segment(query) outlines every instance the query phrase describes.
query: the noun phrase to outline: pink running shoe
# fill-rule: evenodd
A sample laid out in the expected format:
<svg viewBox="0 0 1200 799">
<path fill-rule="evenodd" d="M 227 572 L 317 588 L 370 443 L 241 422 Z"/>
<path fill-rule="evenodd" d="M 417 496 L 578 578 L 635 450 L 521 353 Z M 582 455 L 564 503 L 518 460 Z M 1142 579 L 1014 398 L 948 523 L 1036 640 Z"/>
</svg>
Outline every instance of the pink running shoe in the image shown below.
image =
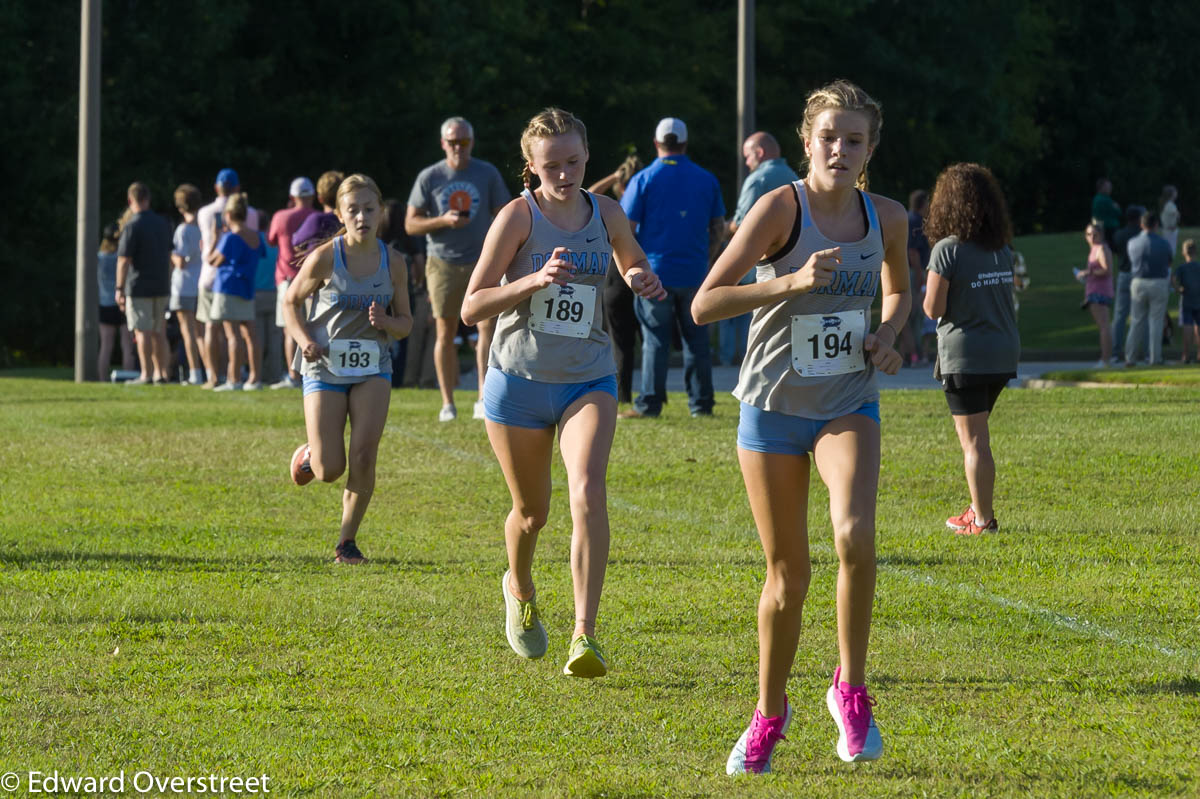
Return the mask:
<svg viewBox="0 0 1200 799">
<path fill-rule="evenodd" d="M 855 762 L 875 760 L 881 757 L 883 748 L 881 736 L 873 718 L 871 708 L 876 704 L 874 699 L 867 694 L 865 686 L 850 687 L 848 683 L 840 682 L 840 665 L 835 671 L 833 682 L 827 693 L 827 706 L 839 729 L 837 748 L 838 755 L 844 762 Z"/>
<path fill-rule="evenodd" d="M 728 775 L 750 774 L 763 774 L 771 772 L 771 759 L 775 745 L 779 740 L 783 740 L 792 717 L 792 709 L 785 695 L 785 715 L 767 718 L 763 716 L 756 707 L 750 724 L 738 740 L 727 761 L 726 771 Z"/>
<path fill-rule="evenodd" d="M 312 481 L 315 476 L 311 468 L 310 461 L 310 449 L 307 443 L 298 447 L 291 458 L 290 471 L 291 478 L 295 484 L 302 486 Z"/>
<path fill-rule="evenodd" d="M 957 531 L 964 529 L 975 520 L 975 513 L 972 506 L 969 504 L 965 511 L 958 516 L 949 517 L 946 521 L 946 525 L 949 529 Z"/>
</svg>

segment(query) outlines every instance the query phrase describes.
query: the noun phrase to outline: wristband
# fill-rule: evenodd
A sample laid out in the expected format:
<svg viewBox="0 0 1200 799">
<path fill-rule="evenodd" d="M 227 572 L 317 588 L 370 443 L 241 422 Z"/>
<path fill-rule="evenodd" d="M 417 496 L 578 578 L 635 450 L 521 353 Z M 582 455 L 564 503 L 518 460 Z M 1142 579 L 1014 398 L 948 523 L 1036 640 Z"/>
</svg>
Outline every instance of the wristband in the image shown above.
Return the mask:
<svg viewBox="0 0 1200 799">
<path fill-rule="evenodd" d="M 893 331 L 894 337 L 894 342 L 898 340 L 899 334 L 897 330 L 889 321 L 883 320 L 880 325 L 880 327 L 885 325 L 889 327 Z"/>
</svg>

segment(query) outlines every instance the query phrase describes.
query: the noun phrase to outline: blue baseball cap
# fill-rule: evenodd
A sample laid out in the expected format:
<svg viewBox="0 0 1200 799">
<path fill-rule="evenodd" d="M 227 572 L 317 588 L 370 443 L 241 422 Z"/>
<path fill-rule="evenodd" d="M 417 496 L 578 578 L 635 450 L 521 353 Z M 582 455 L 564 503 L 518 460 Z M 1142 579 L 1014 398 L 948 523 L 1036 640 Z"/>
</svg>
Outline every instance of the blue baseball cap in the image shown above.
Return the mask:
<svg viewBox="0 0 1200 799">
<path fill-rule="evenodd" d="M 239 186 L 240 182 L 237 173 L 231 168 L 225 168 L 219 171 L 216 180 L 216 184 L 230 187 L 235 186 Z"/>
</svg>

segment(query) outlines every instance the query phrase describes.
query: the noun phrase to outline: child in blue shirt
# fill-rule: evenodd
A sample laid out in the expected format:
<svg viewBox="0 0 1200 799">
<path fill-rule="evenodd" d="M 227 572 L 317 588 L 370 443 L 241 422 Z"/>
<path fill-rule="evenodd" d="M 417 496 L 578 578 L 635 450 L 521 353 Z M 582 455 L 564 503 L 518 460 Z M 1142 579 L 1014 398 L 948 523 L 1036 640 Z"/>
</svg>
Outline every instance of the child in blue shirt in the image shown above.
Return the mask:
<svg viewBox="0 0 1200 799">
<path fill-rule="evenodd" d="M 256 390 L 262 387 L 259 372 L 262 360 L 260 343 L 254 329 L 254 300 L 256 271 L 265 251 L 261 233 L 246 225 L 248 203 L 245 194 L 239 193 L 229 196 L 224 212 L 229 230 L 221 236 L 209 262 L 217 268 L 210 318 L 223 322 L 228 348 L 228 364 L 227 381 L 213 391 Z M 243 384 L 240 380 L 242 361 L 238 340 L 239 335 L 245 343 L 245 350 L 248 356 L 248 380 Z"/>
</svg>

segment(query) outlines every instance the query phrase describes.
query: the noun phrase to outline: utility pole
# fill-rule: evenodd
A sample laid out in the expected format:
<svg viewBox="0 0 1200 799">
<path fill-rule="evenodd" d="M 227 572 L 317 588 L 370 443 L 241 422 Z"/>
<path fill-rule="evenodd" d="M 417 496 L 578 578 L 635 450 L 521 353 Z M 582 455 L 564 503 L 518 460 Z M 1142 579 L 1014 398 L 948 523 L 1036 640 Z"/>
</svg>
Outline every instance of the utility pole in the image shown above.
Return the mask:
<svg viewBox="0 0 1200 799">
<path fill-rule="evenodd" d="M 738 164 L 737 171 L 739 192 L 746 175 L 746 167 L 741 154 L 743 142 L 756 128 L 755 109 L 755 0 L 739 0 L 738 9 L 738 77 L 737 103 L 738 117 L 736 151 L 738 155 Z"/>
<path fill-rule="evenodd" d="M 77 197 L 77 229 L 74 375 L 75 382 L 103 378 L 96 373 L 96 355 L 98 347 L 98 292 L 96 279 L 99 203 L 99 184 L 101 0 L 81 0 L 81 17 Z"/>
</svg>

